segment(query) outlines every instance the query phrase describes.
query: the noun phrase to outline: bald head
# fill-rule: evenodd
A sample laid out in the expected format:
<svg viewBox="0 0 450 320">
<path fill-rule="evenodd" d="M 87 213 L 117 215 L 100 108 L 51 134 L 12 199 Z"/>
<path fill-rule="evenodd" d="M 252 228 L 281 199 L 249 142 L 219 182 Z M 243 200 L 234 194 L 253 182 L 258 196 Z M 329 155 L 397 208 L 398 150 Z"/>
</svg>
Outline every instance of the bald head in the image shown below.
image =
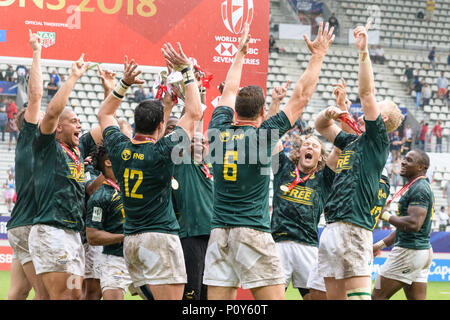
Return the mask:
<svg viewBox="0 0 450 320">
<path fill-rule="evenodd" d="M 59 117 L 58 122 L 60 123 L 65 120 L 74 116 L 74 115 L 76 116 L 74 112 L 71 108 L 66 107 L 62 112 Z"/>
</svg>

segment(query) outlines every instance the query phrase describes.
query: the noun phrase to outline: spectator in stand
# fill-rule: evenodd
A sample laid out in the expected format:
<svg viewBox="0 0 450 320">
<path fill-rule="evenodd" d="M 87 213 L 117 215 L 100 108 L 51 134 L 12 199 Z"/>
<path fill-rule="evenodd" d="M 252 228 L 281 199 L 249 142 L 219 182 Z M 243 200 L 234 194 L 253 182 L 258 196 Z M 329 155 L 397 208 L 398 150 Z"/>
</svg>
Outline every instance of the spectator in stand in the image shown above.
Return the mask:
<svg viewBox="0 0 450 320">
<path fill-rule="evenodd" d="M 413 129 L 412 129 L 410 124 L 408 123 L 405 128 L 404 130 L 403 139 L 404 143 L 403 144 L 404 155 L 405 154 L 412 149 L 411 148 L 413 137 Z"/>
<path fill-rule="evenodd" d="M 416 16 L 418 19 L 423 20 L 424 18 L 424 14 L 422 10 L 419 10 Z"/>
<path fill-rule="evenodd" d="M 436 47 L 432 47 L 432 49 L 429 53 L 428 58 L 430 62 L 432 69 L 435 70 L 436 62 L 435 63 L 436 59 Z"/>
<path fill-rule="evenodd" d="M 431 87 L 427 84 L 429 83 L 424 83 L 422 89 L 422 93 L 423 101 L 422 106 L 429 105 L 431 97 L 432 97 L 432 92 Z"/>
<path fill-rule="evenodd" d="M 442 126 L 441 128 L 442 122 L 443 121 L 439 120 L 438 121 L 432 130 L 432 135 L 436 137 L 436 141 L 435 150 L 436 153 L 442 153 L 442 136 L 443 138 L 442 131 Z"/>
<path fill-rule="evenodd" d="M 60 81 L 60 79 L 59 75 L 58 75 L 56 70 L 53 70 L 51 74 L 50 75 L 50 80 L 53 79 L 54 81 L 54 83 L 57 87 Z"/>
<path fill-rule="evenodd" d="M 301 24 L 304 25 L 309 25 L 311 24 L 309 19 L 305 14 L 303 11 L 299 11 L 298 13 L 298 17 Z"/>
<path fill-rule="evenodd" d="M 13 99 L 10 99 L 9 102 L 9 104 L 6 110 L 8 118 L 9 119 L 13 119 L 17 113 L 18 111 L 17 107 Z"/>
<path fill-rule="evenodd" d="M 428 22 L 432 21 L 434 13 L 435 7 L 435 1 L 433 0 L 427 0 L 426 3 L 426 19 Z"/>
<path fill-rule="evenodd" d="M 401 182 L 400 172 L 401 168 L 401 161 L 400 157 L 396 157 L 392 164 L 392 186 L 397 189 L 400 186 Z"/>
<path fill-rule="evenodd" d="M 416 93 L 416 106 L 418 110 L 420 107 L 421 100 L 422 94 L 423 81 L 419 80 L 419 77 L 417 76 L 415 76 L 414 86 L 414 90 Z"/>
<path fill-rule="evenodd" d="M 15 80 L 15 76 L 14 78 L 15 72 L 12 66 L 10 65 L 6 71 L 5 74 L 5 81 L 12 82 L 16 81 Z"/>
<path fill-rule="evenodd" d="M 425 143 L 426 137 L 428 130 L 428 123 L 425 123 L 423 120 L 421 123 L 421 126 L 419 134 L 417 141 L 418 141 L 418 148 L 424 151 L 425 149 Z"/>
<path fill-rule="evenodd" d="M 442 188 L 443 193 L 443 197 L 447 199 L 447 202 L 448 212 L 450 216 L 450 181 L 447 181 L 447 182 L 443 189 Z"/>
<path fill-rule="evenodd" d="M 450 51 L 447 58 L 447 63 L 449 67 L 450 65 Z"/>
<path fill-rule="evenodd" d="M 440 221 L 439 230 L 441 232 L 445 232 L 448 225 L 449 218 L 449 214 L 446 211 L 444 206 L 442 206 L 440 207 L 439 216 L 439 223 Z"/>
<path fill-rule="evenodd" d="M 57 89 L 61 88 L 64 84 L 65 80 L 65 76 L 62 74 L 61 76 L 60 74 L 60 79 L 57 86 L 59 88 Z"/>
<path fill-rule="evenodd" d="M 339 36 L 339 22 L 337 18 L 336 17 L 335 13 L 333 12 L 328 20 L 328 21 L 330 28 L 332 27 L 336 28 L 334 30 L 334 34 L 337 36 Z"/>
<path fill-rule="evenodd" d="M 444 99 L 447 93 L 448 89 L 448 81 L 445 76 L 444 73 L 444 71 L 441 71 L 441 75 L 437 80 L 437 85 L 438 89 L 437 94 L 438 99 L 442 94 L 442 98 Z"/>
<path fill-rule="evenodd" d="M 0 81 L 5 81 L 4 75 L 2 70 L 0 70 Z"/>
<path fill-rule="evenodd" d="M 384 55 L 384 51 L 381 45 L 378 45 L 376 50 L 375 51 L 375 62 L 377 63 L 384 64 L 385 59 Z"/>
<path fill-rule="evenodd" d="M 14 119 L 8 119 L 6 126 L 6 131 L 9 132 L 9 144 L 8 151 L 11 151 L 12 143 L 13 139 L 15 139 L 15 144 L 17 144 L 18 135 L 19 131 L 17 124 L 16 119 L 12 118 Z"/>
<path fill-rule="evenodd" d="M 376 49 L 374 45 L 371 45 L 369 49 L 369 54 L 371 61 L 374 61 L 372 62 L 376 63 Z"/>
<path fill-rule="evenodd" d="M 144 87 L 143 85 L 139 85 L 137 90 L 134 93 L 134 101 L 137 103 L 141 103 L 139 102 L 143 101 L 147 99 L 146 93 L 145 95 Z"/>
<path fill-rule="evenodd" d="M 25 79 L 28 73 L 28 69 L 23 65 L 18 65 L 16 69 L 17 78 L 18 82 L 20 79 Z"/>
<path fill-rule="evenodd" d="M 276 41 L 274 36 L 272 35 L 270 35 L 269 40 L 269 52 L 273 52 L 274 51 L 278 53 L 282 52 L 286 52 L 286 50 L 282 48 L 278 48 L 276 45 Z"/>
<path fill-rule="evenodd" d="M 288 156 L 289 158 L 292 148 L 292 144 L 289 135 L 287 134 L 284 139 L 283 144 L 283 149 L 287 157 Z"/>
<path fill-rule="evenodd" d="M 314 31 L 314 35 L 315 34 L 317 35 L 320 23 L 321 23 L 324 21 L 323 16 L 323 14 L 321 13 L 318 14 L 317 14 L 314 20 L 315 23 L 313 27 Z"/>
<path fill-rule="evenodd" d="M 5 203 L 7 207 L 9 213 L 11 213 L 13 205 L 13 199 L 15 192 L 15 185 L 14 176 L 12 172 L 8 171 L 8 176 L 3 186 L 4 190 L 4 195 Z"/>
<path fill-rule="evenodd" d="M 407 79 L 406 82 L 408 92 L 408 96 L 412 91 L 414 87 L 414 69 L 409 67 L 409 65 L 406 65 L 404 75 L 405 75 Z"/>
<path fill-rule="evenodd" d="M 391 150 L 393 159 L 401 158 L 400 157 L 400 153 L 402 145 L 402 141 L 399 135 L 399 134 L 398 130 L 395 130 L 392 135 L 391 140 Z"/>
<path fill-rule="evenodd" d="M 5 136 L 6 124 L 8 120 L 8 117 L 5 111 L 5 109 L 3 106 L 0 110 L 0 131 L 2 135 L 2 141 L 5 141 Z"/>
<path fill-rule="evenodd" d="M 58 87 L 56 83 L 55 84 L 55 79 L 54 77 L 50 77 L 50 80 L 48 84 L 47 85 L 47 102 L 50 102 L 58 90 Z"/>
</svg>

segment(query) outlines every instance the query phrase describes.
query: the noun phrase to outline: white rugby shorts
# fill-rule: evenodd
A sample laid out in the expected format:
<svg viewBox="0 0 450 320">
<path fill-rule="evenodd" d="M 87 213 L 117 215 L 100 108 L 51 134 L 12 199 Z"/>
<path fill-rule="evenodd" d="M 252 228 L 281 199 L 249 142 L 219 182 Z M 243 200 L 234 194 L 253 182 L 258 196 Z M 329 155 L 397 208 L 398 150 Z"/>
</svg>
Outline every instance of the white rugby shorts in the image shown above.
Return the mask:
<svg viewBox="0 0 450 320">
<path fill-rule="evenodd" d="M 233 228 L 214 228 L 211 232 L 205 259 L 205 267 L 203 281 L 205 285 L 228 287 L 239 287 L 241 284 L 243 289 L 248 289 L 272 285 L 284 284 L 285 281 L 283 269 L 280 258 L 276 249 L 275 243 L 270 233 L 243 227 L 235 227 Z"/>
<path fill-rule="evenodd" d="M 135 287 L 146 285 L 182 284 L 187 283 L 187 278 L 184 257 L 180 240 L 178 235 L 154 232 L 147 232 L 138 234 L 125 236 L 124 241 L 124 257 L 131 278 Z"/>
<path fill-rule="evenodd" d="M 393 279 L 410 285 L 414 282 L 422 282 L 426 283 L 428 278 L 429 273 L 432 260 L 433 252 L 432 248 L 421 250 L 417 250 L 399 247 L 394 247 L 389 254 L 387 259 L 380 269 L 380 275 L 386 278 Z"/>
<path fill-rule="evenodd" d="M 32 225 L 27 226 L 23 226 L 10 229 L 7 231 L 7 235 L 9 243 L 13 250 L 13 259 L 18 259 L 22 266 L 23 265 L 33 260 L 30 254 L 29 245 L 29 236 Z"/>
<path fill-rule="evenodd" d="M 294 241 L 281 241 L 276 243 L 276 247 L 280 256 L 285 276 L 285 287 L 287 288 L 292 280 L 293 288 L 307 288 L 307 281 L 313 265 L 317 260 L 318 256 L 318 248 L 314 246 L 302 244 Z"/>
<path fill-rule="evenodd" d="M 372 231 L 365 229 L 350 223 L 342 222 L 336 222 L 326 225 L 322 233 L 319 246 L 319 255 L 318 264 L 319 276 L 324 277 L 329 277 L 337 279 L 342 279 L 359 276 L 371 276 L 373 259 L 373 238 Z"/>
<path fill-rule="evenodd" d="M 85 265 L 84 249 L 79 232 L 64 229 L 56 228 L 52 226 L 41 224 L 32 225 L 29 238 L 29 244 L 30 252 L 36 272 L 36 274 L 40 274 L 50 272 L 62 272 L 84 277 Z"/>
</svg>

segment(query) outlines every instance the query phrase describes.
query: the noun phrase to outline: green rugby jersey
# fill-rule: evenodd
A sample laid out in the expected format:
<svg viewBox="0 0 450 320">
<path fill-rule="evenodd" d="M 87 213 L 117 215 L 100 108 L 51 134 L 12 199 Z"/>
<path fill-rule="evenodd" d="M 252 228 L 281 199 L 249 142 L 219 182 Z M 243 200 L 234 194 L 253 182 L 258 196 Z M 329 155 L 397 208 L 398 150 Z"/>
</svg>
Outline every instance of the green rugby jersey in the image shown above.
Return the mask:
<svg viewBox="0 0 450 320">
<path fill-rule="evenodd" d="M 430 184 L 427 179 L 423 178 L 418 180 L 403 194 L 398 203 L 398 209 L 397 216 L 408 216 L 408 207 L 422 207 L 428 211 L 422 226 L 418 232 L 408 232 L 397 229 L 396 232 L 396 236 L 394 246 L 402 247 L 412 249 L 421 250 L 431 248 L 430 239 L 430 235 L 432 223 L 434 216 L 434 206 L 435 198 Z"/>
<path fill-rule="evenodd" d="M 106 183 L 104 183 L 89 199 L 87 205 L 87 210 L 86 227 L 94 228 L 115 234 L 123 234 L 123 224 L 125 220 L 125 213 L 123 204 L 120 193 L 113 187 Z M 111 244 L 112 245 L 103 246 L 103 253 L 123 257 L 123 242 Z"/>
<path fill-rule="evenodd" d="M 81 232 L 84 228 L 83 212 L 85 203 L 84 166 L 83 161 L 90 146 L 92 146 L 93 140 L 87 136 L 82 139 L 80 137 L 79 149 L 71 149 L 72 152 L 80 162 L 80 171 L 78 171 L 76 163 L 63 148 L 56 139 L 56 132 L 45 136 L 38 129 L 33 144 L 34 170 L 34 178 L 35 196 L 38 207 L 38 211 L 33 221 L 33 224 L 45 224 L 60 228 Z"/>
<path fill-rule="evenodd" d="M 213 180 L 206 177 L 206 175 L 202 170 L 202 164 L 197 164 L 188 156 L 186 156 L 188 163 L 179 164 L 175 166 L 173 176 L 179 184 L 179 188 L 173 191 L 173 204 L 175 212 L 178 216 L 178 222 L 180 226 L 179 236 L 182 238 L 205 235 L 209 235 L 211 230 L 211 221 L 213 209 Z M 205 163 L 208 167 L 212 175 L 212 167 L 210 163 Z"/>
<path fill-rule="evenodd" d="M 327 166 L 315 173 L 305 182 L 297 185 L 290 191 L 284 192 L 279 187 L 283 185 L 290 185 L 296 178 L 295 171 L 296 165 L 281 151 L 279 154 L 279 170 L 274 174 L 273 187 L 273 206 L 271 225 L 273 238 L 276 242 L 283 241 L 293 241 L 313 246 L 318 246 L 318 224 L 326 201 L 330 193 L 335 173 Z M 299 171 L 302 179 L 307 175 Z"/>
<path fill-rule="evenodd" d="M 233 124 L 234 110 L 226 106 L 221 106 L 214 110 L 209 126 L 208 133 L 210 152 L 214 173 L 214 211 L 211 224 L 211 228 L 242 227 L 247 227 L 270 233 L 269 198 L 269 189 L 272 151 L 280 137 L 290 129 L 292 125 L 283 111 L 263 122 L 259 128 L 248 125 Z"/>
<path fill-rule="evenodd" d="M 28 123 L 24 118 L 22 127 L 17 140 L 17 145 L 15 151 L 15 187 L 17 196 L 17 200 L 12 212 L 11 213 L 11 217 L 7 224 L 7 229 L 10 229 L 23 226 L 31 225 L 37 210 L 37 206 L 34 193 L 33 172 L 33 164 L 32 143 L 38 127 L 37 124 Z"/>
<path fill-rule="evenodd" d="M 376 227 L 379 218 L 381 214 L 381 212 L 385 205 L 388 197 L 390 193 L 390 188 L 389 179 L 386 175 L 382 175 L 380 180 L 379 183 L 379 188 L 377 196 L 375 202 L 375 204 L 371 210 L 371 215 L 373 216 L 374 220 L 374 224 L 372 228 L 372 230 Z"/>
<path fill-rule="evenodd" d="M 93 182 L 94 182 L 96 178 L 100 175 L 101 172 L 97 170 L 90 164 L 86 165 L 85 166 L 85 186 L 87 186 Z M 85 204 L 83 212 L 83 220 L 86 224 L 87 215 L 86 213 L 87 205 L 90 197 L 86 192 L 85 194 Z M 81 233 L 81 237 L 82 241 L 83 244 L 87 243 L 86 232 L 84 228 Z"/>
<path fill-rule="evenodd" d="M 370 213 L 377 196 L 379 188 L 379 183 L 383 169 L 389 153 L 390 142 L 383 119 L 381 115 L 374 121 L 365 120 L 366 131 L 360 137 L 341 131 L 335 139 L 334 145 L 342 150 L 341 154 L 338 160 L 336 170 L 336 176 L 333 183 L 331 193 L 324 210 L 325 216 L 327 223 L 332 223 L 337 221 L 341 221 L 351 223 L 371 231 L 375 223 L 375 218 Z"/>
<path fill-rule="evenodd" d="M 180 143 L 184 141 L 189 146 L 191 141 L 183 129 L 178 127 L 170 134 L 160 139 L 155 143 L 148 141 L 139 141 L 131 140 L 120 132 L 119 127 L 111 126 L 103 131 L 103 140 L 113 167 L 114 174 L 119 184 L 126 214 L 123 234 L 128 235 L 146 232 L 159 232 L 173 234 L 179 234 L 179 225 L 175 216 L 171 199 L 172 195 L 171 180 L 173 175 L 174 165 L 171 156 L 172 150 Z"/>
</svg>

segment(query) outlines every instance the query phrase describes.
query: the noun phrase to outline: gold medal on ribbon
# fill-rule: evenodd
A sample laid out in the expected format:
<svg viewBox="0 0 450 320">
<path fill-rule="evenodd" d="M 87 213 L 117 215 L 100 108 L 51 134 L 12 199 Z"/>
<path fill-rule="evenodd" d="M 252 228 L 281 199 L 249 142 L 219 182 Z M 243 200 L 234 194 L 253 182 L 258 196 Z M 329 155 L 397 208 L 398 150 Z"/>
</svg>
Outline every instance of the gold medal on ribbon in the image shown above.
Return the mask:
<svg viewBox="0 0 450 320">
<path fill-rule="evenodd" d="M 173 178 L 172 179 L 171 181 L 172 189 L 177 190 L 179 188 L 179 184 L 177 180 Z"/>
<path fill-rule="evenodd" d="M 289 191 L 289 187 L 285 185 L 281 185 L 280 188 L 283 192 L 288 192 Z"/>
</svg>

